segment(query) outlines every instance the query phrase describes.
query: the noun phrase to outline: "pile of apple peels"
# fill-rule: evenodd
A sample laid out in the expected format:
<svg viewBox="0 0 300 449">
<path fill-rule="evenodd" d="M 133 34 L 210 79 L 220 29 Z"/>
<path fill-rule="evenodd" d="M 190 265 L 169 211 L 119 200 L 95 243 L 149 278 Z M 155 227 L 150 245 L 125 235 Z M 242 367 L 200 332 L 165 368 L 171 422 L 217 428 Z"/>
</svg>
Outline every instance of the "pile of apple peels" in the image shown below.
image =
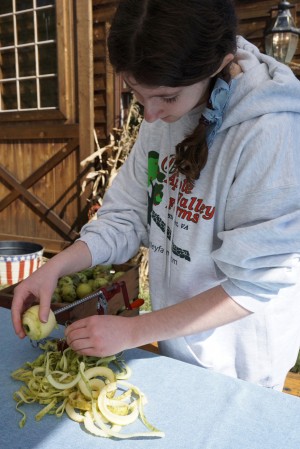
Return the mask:
<svg viewBox="0 0 300 449">
<path fill-rule="evenodd" d="M 78 355 L 62 340 L 49 340 L 43 345 L 38 346 L 44 351 L 32 362 L 28 362 L 22 367 L 12 373 L 12 378 L 24 383 L 14 394 L 14 399 L 17 403 L 16 408 L 22 415 L 19 425 L 22 429 L 26 422 L 27 417 L 22 407 L 23 404 L 38 403 L 44 407 L 36 414 L 35 418 L 38 422 L 47 414 L 52 414 L 59 418 L 65 413 L 75 422 L 82 423 L 87 431 L 94 435 L 107 438 L 112 437 L 120 439 L 142 437 L 163 437 L 164 433 L 160 431 L 147 421 L 144 412 L 144 406 L 146 402 L 146 396 L 139 388 L 127 381 L 131 374 L 131 370 L 125 362 L 121 355 L 102 358 Z M 138 420 L 148 429 L 146 430 L 125 433 L 123 430 Z"/>
</svg>

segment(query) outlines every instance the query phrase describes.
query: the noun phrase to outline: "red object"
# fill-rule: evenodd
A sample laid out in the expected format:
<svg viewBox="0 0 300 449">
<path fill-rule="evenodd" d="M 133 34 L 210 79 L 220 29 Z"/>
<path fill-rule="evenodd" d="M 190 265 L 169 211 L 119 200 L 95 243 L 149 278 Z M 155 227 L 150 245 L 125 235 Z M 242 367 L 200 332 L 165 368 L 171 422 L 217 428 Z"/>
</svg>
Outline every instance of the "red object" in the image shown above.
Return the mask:
<svg viewBox="0 0 300 449">
<path fill-rule="evenodd" d="M 137 298 L 137 299 L 130 303 L 131 310 L 132 309 L 139 308 L 144 304 L 144 300 L 140 298 Z"/>
<path fill-rule="evenodd" d="M 89 208 L 88 213 L 88 220 L 90 220 L 95 216 L 97 212 L 100 207 L 100 203 L 99 205 L 98 203 L 93 205 Z"/>
<path fill-rule="evenodd" d="M 126 285 L 125 281 L 121 281 L 113 284 L 111 287 L 107 288 L 101 288 L 101 291 L 104 296 L 105 300 L 108 302 L 115 294 L 120 292 L 121 291 L 123 295 L 124 305 L 125 310 L 130 310 L 135 309 L 140 307 L 144 304 L 144 300 L 139 298 L 137 299 L 132 302 L 130 302 Z M 104 308 L 100 305 L 98 308 L 98 314 L 104 314 L 105 312 Z"/>
</svg>

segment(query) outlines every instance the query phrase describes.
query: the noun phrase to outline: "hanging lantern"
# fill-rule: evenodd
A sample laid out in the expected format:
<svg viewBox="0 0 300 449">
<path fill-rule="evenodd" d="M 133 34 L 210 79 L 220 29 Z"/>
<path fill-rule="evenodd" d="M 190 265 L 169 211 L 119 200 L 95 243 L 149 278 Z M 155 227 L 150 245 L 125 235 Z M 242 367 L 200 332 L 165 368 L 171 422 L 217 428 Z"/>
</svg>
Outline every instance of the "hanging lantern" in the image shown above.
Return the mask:
<svg viewBox="0 0 300 449">
<path fill-rule="evenodd" d="M 271 25 L 267 29 L 265 33 L 265 47 L 266 53 L 281 62 L 288 64 L 291 62 L 297 48 L 300 33 L 300 29 L 296 27 L 292 16 L 290 10 L 295 7 L 287 1 L 280 1 L 278 7 L 272 8 L 270 13 L 272 17 L 272 11 L 278 11 L 277 16 L 271 20 Z"/>
</svg>

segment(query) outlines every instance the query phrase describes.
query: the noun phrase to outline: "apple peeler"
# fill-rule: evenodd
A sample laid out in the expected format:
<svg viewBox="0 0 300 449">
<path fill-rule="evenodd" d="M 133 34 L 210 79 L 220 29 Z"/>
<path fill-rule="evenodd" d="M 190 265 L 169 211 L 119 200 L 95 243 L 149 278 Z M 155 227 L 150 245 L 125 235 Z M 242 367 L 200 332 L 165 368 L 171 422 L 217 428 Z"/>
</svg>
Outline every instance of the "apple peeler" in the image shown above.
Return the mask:
<svg viewBox="0 0 300 449">
<path fill-rule="evenodd" d="M 136 309 L 140 307 L 144 304 L 144 300 L 139 298 L 135 299 L 134 301 L 130 302 L 125 281 L 119 281 L 106 288 L 102 288 L 88 295 L 81 299 L 75 301 L 67 305 L 53 311 L 55 316 L 65 312 L 74 308 L 77 306 L 96 298 L 97 298 L 97 311 L 98 315 L 104 315 L 108 313 L 108 303 L 110 299 L 116 294 L 122 291 L 124 304 L 116 314 L 121 314 L 125 310 L 131 310 Z M 36 341 L 30 340 L 33 347 L 38 347 L 41 342 L 42 344 L 44 340 Z M 70 321 L 66 320 L 65 325 L 69 325 Z M 65 345 L 64 339 L 62 339 L 62 345 Z"/>
</svg>

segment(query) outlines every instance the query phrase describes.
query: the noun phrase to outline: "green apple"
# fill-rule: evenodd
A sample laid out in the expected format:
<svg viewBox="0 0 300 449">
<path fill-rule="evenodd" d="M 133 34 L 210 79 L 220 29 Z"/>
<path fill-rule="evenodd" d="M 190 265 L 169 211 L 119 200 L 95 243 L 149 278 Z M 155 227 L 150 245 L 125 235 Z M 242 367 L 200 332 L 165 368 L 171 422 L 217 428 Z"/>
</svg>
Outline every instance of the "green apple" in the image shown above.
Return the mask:
<svg viewBox="0 0 300 449">
<path fill-rule="evenodd" d="M 113 282 L 120 278 L 121 277 L 126 273 L 122 271 L 119 271 L 117 272 L 113 275 L 112 280 Z"/>
<path fill-rule="evenodd" d="M 75 289 L 74 285 L 64 285 L 60 290 L 60 295 L 64 303 L 65 302 L 72 302 L 76 300 L 77 298 L 76 291 L 76 287 Z"/>
<path fill-rule="evenodd" d="M 77 288 L 76 291 L 77 296 L 81 299 L 82 298 L 92 293 L 93 289 L 91 285 L 88 283 L 80 283 Z"/>
<path fill-rule="evenodd" d="M 109 282 L 106 278 L 99 277 L 95 279 L 94 280 L 93 286 L 95 290 L 106 286 L 110 283 Z"/>
<path fill-rule="evenodd" d="M 34 305 L 25 311 L 22 318 L 22 322 L 24 330 L 26 334 L 30 339 L 35 340 L 39 340 L 44 338 L 51 334 L 51 333 L 56 326 L 57 325 L 56 318 L 52 310 L 50 310 L 49 317 L 47 323 L 41 322 L 39 318 L 39 305 Z"/>
</svg>

